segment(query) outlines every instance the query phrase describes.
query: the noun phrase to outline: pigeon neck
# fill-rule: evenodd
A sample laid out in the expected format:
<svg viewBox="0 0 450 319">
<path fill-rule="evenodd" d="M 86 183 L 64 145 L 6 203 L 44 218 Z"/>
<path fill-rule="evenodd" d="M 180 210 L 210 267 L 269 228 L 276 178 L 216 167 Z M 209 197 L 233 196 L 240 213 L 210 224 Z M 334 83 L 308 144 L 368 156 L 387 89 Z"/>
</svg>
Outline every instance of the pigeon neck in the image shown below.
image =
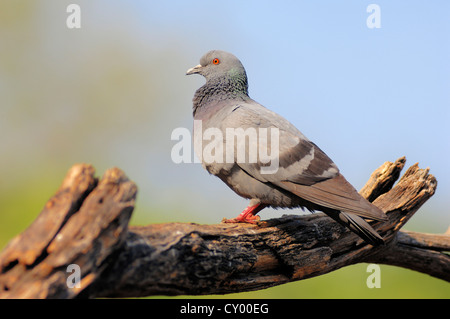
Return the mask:
<svg viewBox="0 0 450 319">
<path fill-rule="evenodd" d="M 238 100 L 245 101 L 249 99 L 248 92 L 248 86 L 246 77 L 232 78 L 230 77 L 208 79 L 206 83 L 196 91 L 193 100 L 193 114 L 195 114 L 197 110 L 211 103 L 226 100 Z"/>
</svg>

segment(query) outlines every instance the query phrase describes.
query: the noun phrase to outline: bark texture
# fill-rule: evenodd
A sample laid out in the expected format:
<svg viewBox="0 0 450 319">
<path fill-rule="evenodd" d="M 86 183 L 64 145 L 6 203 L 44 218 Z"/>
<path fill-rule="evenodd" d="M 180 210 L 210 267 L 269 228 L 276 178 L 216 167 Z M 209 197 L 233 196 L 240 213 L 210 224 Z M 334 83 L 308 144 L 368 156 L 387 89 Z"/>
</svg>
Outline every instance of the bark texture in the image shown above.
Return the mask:
<svg viewBox="0 0 450 319">
<path fill-rule="evenodd" d="M 420 169 L 417 164 L 410 166 L 398 181 L 406 159 L 402 157 L 393 163 L 386 162 L 374 172 L 360 193 L 382 209 L 390 219 L 385 222 L 370 222 L 385 239 L 387 245 L 376 247 L 369 245 L 322 213 L 301 216 L 289 215 L 261 222 L 257 225 L 233 224 L 202 225 L 190 223 L 172 223 L 143 226 L 128 226 L 138 188 L 117 168 L 109 169 L 100 181 L 95 178 L 93 166 L 82 164 L 71 167 L 58 192 L 48 201 L 40 215 L 26 230 L 11 241 L 0 255 L 0 298 L 24 298 L 133 297 L 155 295 L 193 295 L 222 294 L 254 290 L 321 275 L 345 266 L 363 262 L 387 264 L 412 269 L 450 282 L 450 236 L 400 231 L 403 226 L 435 192 L 437 182 L 427 169 Z M 75 273 L 69 264 L 79 268 L 81 280 L 74 286 Z"/>
</svg>

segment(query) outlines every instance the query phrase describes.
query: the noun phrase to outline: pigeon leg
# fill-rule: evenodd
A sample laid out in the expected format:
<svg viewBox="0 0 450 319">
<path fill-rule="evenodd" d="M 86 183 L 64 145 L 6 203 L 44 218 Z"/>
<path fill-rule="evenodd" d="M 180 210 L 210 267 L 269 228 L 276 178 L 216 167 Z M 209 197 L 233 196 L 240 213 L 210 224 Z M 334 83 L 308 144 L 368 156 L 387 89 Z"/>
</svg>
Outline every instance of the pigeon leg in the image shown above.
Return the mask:
<svg viewBox="0 0 450 319">
<path fill-rule="evenodd" d="M 256 222 L 260 220 L 260 217 L 256 215 L 256 214 L 267 206 L 268 205 L 260 204 L 261 203 L 254 205 L 250 205 L 239 215 L 235 218 L 229 219 L 224 219 L 223 222 L 228 223 L 247 223 L 256 224 Z"/>
</svg>

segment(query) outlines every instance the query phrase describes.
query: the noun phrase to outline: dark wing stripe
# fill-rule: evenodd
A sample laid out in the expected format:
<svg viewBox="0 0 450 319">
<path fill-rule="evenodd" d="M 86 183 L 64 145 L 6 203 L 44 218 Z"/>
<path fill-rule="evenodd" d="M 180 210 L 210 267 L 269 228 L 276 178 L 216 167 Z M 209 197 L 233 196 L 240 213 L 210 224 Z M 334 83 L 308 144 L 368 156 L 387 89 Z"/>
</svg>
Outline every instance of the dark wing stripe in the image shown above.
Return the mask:
<svg viewBox="0 0 450 319">
<path fill-rule="evenodd" d="M 323 174 L 331 168 L 335 167 L 337 173 L 337 168 L 328 156 L 318 147 L 314 144 L 312 143 L 314 146 L 315 151 L 314 154 L 314 158 L 312 162 L 310 164 L 306 172 L 304 173 L 306 173 L 319 176 L 323 176 Z"/>
<path fill-rule="evenodd" d="M 314 146 L 314 144 L 306 140 L 300 139 L 299 143 L 295 146 L 291 148 L 287 151 L 282 154 L 280 154 L 279 160 L 279 164 L 281 168 L 286 168 L 290 166 L 295 163 L 296 163 L 309 156 Z"/>
<path fill-rule="evenodd" d="M 287 169 L 291 173 L 286 175 L 285 180 L 304 185 L 312 185 L 318 182 L 335 177 L 339 172 L 336 166 L 326 154 L 312 142 L 301 138 L 298 144 L 279 156 L 279 167 Z"/>
</svg>

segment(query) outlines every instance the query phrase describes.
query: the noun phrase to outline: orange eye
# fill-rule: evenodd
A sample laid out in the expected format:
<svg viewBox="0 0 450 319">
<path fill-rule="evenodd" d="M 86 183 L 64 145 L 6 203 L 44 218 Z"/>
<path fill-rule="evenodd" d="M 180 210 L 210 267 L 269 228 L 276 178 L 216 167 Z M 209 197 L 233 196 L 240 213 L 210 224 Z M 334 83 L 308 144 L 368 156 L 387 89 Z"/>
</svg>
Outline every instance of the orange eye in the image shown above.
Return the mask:
<svg viewBox="0 0 450 319">
<path fill-rule="evenodd" d="M 220 60 L 216 58 L 214 59 L 213 59 L 212 63 L 216 65 L 220 63 Z"/>
</svg>

